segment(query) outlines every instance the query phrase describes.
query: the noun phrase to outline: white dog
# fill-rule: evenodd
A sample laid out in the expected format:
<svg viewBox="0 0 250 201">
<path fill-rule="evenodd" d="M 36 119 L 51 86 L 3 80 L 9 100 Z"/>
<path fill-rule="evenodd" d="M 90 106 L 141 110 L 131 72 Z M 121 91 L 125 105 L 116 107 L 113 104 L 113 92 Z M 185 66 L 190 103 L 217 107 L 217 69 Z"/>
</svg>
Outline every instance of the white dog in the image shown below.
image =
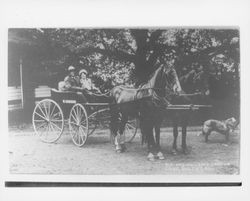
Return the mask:
<svg viewBox="0 0 250 201">
<path fill-rule="evenodd" d="M 237 127 L 238 123 L 236 119 L 232 117 L 226 120 L 222 121 L 211 119 L 204 122 L 202 130 L 202 134 L 205 135 L 205 139 L 206 143 L 208 141 L 208 137 L 211 133 L 212 131 L 216 131 L 224 135 L 225 135 L 227 143 L 229 139 L 229 133 L 231 132 Z"/>
</svg>

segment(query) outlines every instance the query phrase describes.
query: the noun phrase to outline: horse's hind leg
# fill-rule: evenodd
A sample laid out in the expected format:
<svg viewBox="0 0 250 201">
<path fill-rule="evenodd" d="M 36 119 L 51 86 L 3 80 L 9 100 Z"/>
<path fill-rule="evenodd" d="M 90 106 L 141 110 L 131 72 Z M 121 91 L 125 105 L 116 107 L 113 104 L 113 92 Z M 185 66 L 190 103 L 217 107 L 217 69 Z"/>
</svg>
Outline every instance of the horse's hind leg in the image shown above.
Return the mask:
<svg viewBox="0 0 250 201">
<path fill-rule="evenodd" d="M 125 141 L 125 134 L 124 132 L 126 124 L 128 120 L 128 116 L 124 114 L 120 113 L 120 120 L 119 131 L 120 139 L 121 151 L 125 151 L 126 150 Z"/>
<path fill-rule="evenodd" d="M 120 153 L 121 152 L 120 137 L 118 133 L 119 127 L 119 112 L 118 110 L 114 108 L 110 108 L 111 117 L 110 119 L 110 123 L 111 139 L 112 143 L 114 143 L 116 152 Z"/>
<path fill-rule="evenodd" d="M 187 151 L 186 137 L 187 135 L 187 117 L 184 116 L 182 120 L 182 149 L 183 153 L 185 153 L 186 155 Z"/>
<path fill-rule="evenodd" d="M 146 131 L 146 134 L 148 142 L 148 160 L 153 161 L 154 159 L 154 154 L 156 150 L 155 151 L 156 145 L 155 140 L 153 134 L 153 127 L 150 126 Z"/>
<path fill-rule="evenodd" d="M 188 126 L 184 125 L 182 127 L 182 149 L 183 153 L 187 154 L 185 153 L 187 153 L 187 149 L 186 138 L 187 127 Z"/>
<path fill-rule="evenodd" d="M 154 131 L 155 129 L 155 137 L 156 145 L 160 150 L 160 125 L 156 125 Z"/>
<path fill-rule="evenodd" d="M 162 122 L 162 118 L 161 120 L 160 118 L 158 122 L 156 122 L 155 129 L 155 135 L 156 145 L 157 153 L 156 155 L 158 159 L 163 160 L 165 159 L 162 152 L 161 153 L 160 140 L 160 127 Z"/>
</svg>

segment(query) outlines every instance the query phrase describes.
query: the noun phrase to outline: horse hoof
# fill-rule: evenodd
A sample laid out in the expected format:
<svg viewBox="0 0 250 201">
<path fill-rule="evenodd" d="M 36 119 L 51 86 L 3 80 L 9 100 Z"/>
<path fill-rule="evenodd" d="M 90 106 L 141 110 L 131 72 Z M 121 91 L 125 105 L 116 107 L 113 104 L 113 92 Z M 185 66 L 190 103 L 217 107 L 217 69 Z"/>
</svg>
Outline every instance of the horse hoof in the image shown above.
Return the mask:
<svg viewBox="0 0 250 201">
<path fill-rule="evenodd" d="M 150 161 L 154 161 L 155 159 L 153 154 L 151 153 L 149 153 L 147 157 L 148 160 Z"/>
<path fill-rule="evenodd" d="M 116 152 L 117 153 L 122 153 L 122 150 L 121 149 L 117 149 Z"/>
<path fill-rule="evenodd" d="M 157 158 L 160 160 L 164 160 L 165 158 L 163 154 L 161 153 L 163 152 L 158 152 L 157 154 Z"/>
</svg>

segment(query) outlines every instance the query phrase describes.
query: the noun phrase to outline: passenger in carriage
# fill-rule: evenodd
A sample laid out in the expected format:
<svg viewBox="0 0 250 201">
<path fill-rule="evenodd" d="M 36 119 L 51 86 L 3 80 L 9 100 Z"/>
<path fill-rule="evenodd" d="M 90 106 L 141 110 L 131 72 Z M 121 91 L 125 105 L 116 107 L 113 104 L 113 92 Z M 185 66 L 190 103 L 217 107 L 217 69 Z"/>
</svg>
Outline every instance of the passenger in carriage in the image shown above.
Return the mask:
<svg viewBox="0 0 250 201">
<path fill-rule="evenodd" d="M 87 90 L 88 93 L 92 93 L 89 91 L 97 91 L 95 92 L 100 93 L 100 91 L 93 83 L 90 78 L 87 77 L 88 73 L 87 70 L 83 69 L 79 71 L 80 80 L 79 80 L 81 87 L 83 90 Z"/>
<path fill-rule="evenodd" d="M 67 91 L 80 92 L 82 93 L 78 93 L 78 96 L 81 102 L 87 102 L 87 100 L 84 94 L 83 93 L 83 89 L 82 89 L 79 76 L 76 76 L 75 73 L 75 67 L 71 66 L 69 66 L 68 69 L 69 75 L 65 77 L 64 81 L 59 82 L 58 85 L 59 91 Z"/>
<path fill-rule="evenodd" d="M 60 81 L 58 84 L 58 87 L 59 91 L 74 91 L 76 92 L 80 90 L 80 86 L 79 77 L 77 76 L 75 76 L 75 68 L 73 66 L 69 66 L 68 69 L 69 74 L 64 78 L 64 81 Z"/>
<path fill-rule="evenodd" d="M 68 69 L 69 73 L 68 76 L 66 76 L 64 80 L 65 86 L 64 85 L 65 90 L 70 91 L 76 91 L 76 92 L 82 89 L 80 87 L 80 82 L 79 77 L 75 75 L 75 67 L 71 66 L 69 66 Z"/>
</svg>

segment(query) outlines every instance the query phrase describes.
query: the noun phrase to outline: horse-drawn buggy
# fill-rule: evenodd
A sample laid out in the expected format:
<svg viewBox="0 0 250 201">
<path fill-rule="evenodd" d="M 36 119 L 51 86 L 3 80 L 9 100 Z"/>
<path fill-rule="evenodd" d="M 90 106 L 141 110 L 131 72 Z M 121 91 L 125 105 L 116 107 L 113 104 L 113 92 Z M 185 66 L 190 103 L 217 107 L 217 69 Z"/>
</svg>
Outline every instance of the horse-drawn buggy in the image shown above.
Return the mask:
<svg viewBox="0 0 250 201">
<path fill-rule="evenodd" d="M 106 125 L 110 122 L 111 135 L 117 151 L 121 152 L 125 149 L 124 142 L 131 142 L 137 133 L 138 127 L 137 118 L 139 118 L 142 136 L 148 144 L 149 152 L 149 160 L 156 154 L 159 158 L 163 159 L 159 144 L 160 128 L 164 115 L 169 115 L 168 110 L 180 111 L 184 111 L 184 115 L 181 114 L 183 131 L 183 143 L 182 148 L 186 150 L 186 132 L 187 122 L 189 114 L 189 110 L 197 110 L 207 105 L 194 105 L 190 98 L 197 93 L 189 94 L 183 92 L 176 72 L 174 68 L 170 68 L 166 66 L 161 66 L 152 74 L 148 82 L 137 88 L 129 88 L 122 86 L 115 87 L 105 94 L 89 94 L 89 99 L 86 103 L 79 99 L 79 94 L 75 92 L 61 92 L 51 88 L 51 99 L 45 99 L 39 102 L 35 107 L 33 114 L 33 122 L 34 130 L 43 141 L 48 142 L 54 142 L 58 140 L 64 131 L 65 124 L 69 124 L 69 132 L 75 145 L 80 146 L 84 145 L 88 137 L 93 134 L 98 125 Z M 176 139 L 179 132 L 175 129 L 178 125 L 174 124 L 174 143 L 173 147 L 176 148 Z M 175 101 L 176 97 L 181 102 Z M 154 138 L 154 132 L 156 137 Z"/>
<path fill-rule="evenodd" d="M 109 98 L 104 94 L 97 94 L 91 93 L 92 98 L 92 102 L 83 102 L 79 96 L 81 92 L 59 91 L 55 89 L 51 89 L 51 99 L 44 99 L 37 103 L 34 109 L 33 114 L 32 121 L 35 132 L 40 138 L 43 142 L 51 143 L 56 142 L 61 136 L 66 129 L 69 132 L 73 141 L 75 145 L 79 146 L 83 146 L 87 140 L 88 137 L 94 133 L 98 126 L 105 127 L 109 123 L 110 115 L 109 111 L 111 104 L 107 101 L 103 101 L 104 99 L 107 100 Z M 126 142 L 131 142 L 135 136 L 137 131 L 138 124 L 136 119 L 131 119 L 126 123 L 125 132 L 126 138 Z M 102 101 L 104 102 L 97 102 Z"/>
</svg>

